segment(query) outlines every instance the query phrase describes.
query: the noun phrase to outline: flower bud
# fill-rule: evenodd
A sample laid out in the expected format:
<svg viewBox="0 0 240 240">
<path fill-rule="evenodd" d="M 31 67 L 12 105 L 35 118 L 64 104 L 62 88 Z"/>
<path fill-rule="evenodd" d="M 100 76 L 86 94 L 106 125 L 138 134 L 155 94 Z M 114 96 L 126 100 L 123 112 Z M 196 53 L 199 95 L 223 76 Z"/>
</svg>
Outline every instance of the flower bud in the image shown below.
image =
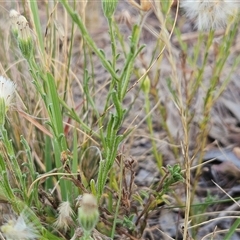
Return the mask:
<svg viewBox="0 0 240 240">
<path fill-rule="evenodd" d="M 148 11 L 152 8 L 152 4 L 150 0 L 143 0 L 139 1 L 141 2 L 141 10 L 144 11 Z"/>
<path fill-rule="evenodd" d="M 104 14 L 107 19 L 110 19 L 114 13 L 115 10 L 118 3 L 118 0 L 102 0 L 102 6 Z"/>
<path fill-rule="evenodd" d="M 18 41 L 19 47 L 24 57 L 28 60 L 32 56 L 33 46 L 33 42 L 29 26 L 28 22 L 24 16 L 20 15 L 18 18 L 17 25 L 18 23 Z"/>
<path fill-rule="evenodd" d="M 151 0 L 140 0 L 140 3 L 138 3 L 134 0 L 128 2 L 134 7 L 142 11 L 146 11 L 145 12 L 149 11 L 152 7 L 152 5 Z"/>
<path fill-rule="evenodd" d="M 149 94 L 151 86 L 151 83 L 149 78 L 147 74 L 146 74 L 143 80 L 141 87 L 143 92 L 147 94 Z M 142 71 L 143 75 L 144 73 L 145 75 L 146 71 L 144 68 Z"/>
<path fill-rule="evenodd" d="M 81 205 L 78 209 L 78 219 L 80 224 L 83 229 L 84 233 L 89 234 L 90 234 L 96 225 L 99 219 L 99 214 L 97 202 L 96 198 L 91 194 L 84 194 L 82 198 L 80 203 Z"/>
</svg>

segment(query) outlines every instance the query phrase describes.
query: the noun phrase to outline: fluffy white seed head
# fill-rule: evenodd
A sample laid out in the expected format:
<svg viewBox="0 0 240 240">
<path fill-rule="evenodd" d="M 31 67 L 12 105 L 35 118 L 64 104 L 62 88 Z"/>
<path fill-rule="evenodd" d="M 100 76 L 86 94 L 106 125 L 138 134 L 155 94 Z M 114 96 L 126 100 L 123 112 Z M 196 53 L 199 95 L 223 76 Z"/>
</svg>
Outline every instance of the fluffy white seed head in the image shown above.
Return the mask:
<svg viewBox="0 0 240 240">
<path fill-rule="evenodd" d="M 6 239 L 7 240 L 34 240 L 39 238 L 39 236 L 38 232 L 33 224 L 29 222 L 30 223 L 26 223 L 25 219 L 24 221 L 24 216 L 21 214 L 17 219 L 15 218 L 12 219 L 8 221 L 8 222 L 1 226 L 1 231 Z"/>
<path fill-rule="evenodd" d="M 187 17 L 192 18 L 190 19 L 195 19 L 196 23 L 196 27 L 200 30 L 220 29 L 225 28 L 231 18 L 235 17 L 239 9 L 240 1 L 238 0 L 182 0 L 181 2 L 181 6 L 186 12 Z"/>
<path fill-rule="evenodd" d="M 11 80 L 7 79 L 2 76 L 0 76 L 0 98 L 4 99 L 5 104 L 7 108 L 11 105 L 15 94 L 15 85 Z"/>
<path fill-rule="evenodd" d="M 17 19 L 20 15 L 20 13 L 13 9 L 11 9 L 9 13 L 9 16 L 12 21 L 13 17 L 17 22 Z"/>
<path fill-rule="evenodd" d="M 57 219 L 55 223 L 54 222 L 55 227 L 59 229 L 63 229 L 66 232 L 69 227 L 69 226 L 72 221 L 72 220 L 71 216 L 75 214 L 74 213 L 69 202 L 68 201 L 64 201 L 66 202 L 63 202 L 59 205 L 58 210 L 59 214 Z"/>
</svg>

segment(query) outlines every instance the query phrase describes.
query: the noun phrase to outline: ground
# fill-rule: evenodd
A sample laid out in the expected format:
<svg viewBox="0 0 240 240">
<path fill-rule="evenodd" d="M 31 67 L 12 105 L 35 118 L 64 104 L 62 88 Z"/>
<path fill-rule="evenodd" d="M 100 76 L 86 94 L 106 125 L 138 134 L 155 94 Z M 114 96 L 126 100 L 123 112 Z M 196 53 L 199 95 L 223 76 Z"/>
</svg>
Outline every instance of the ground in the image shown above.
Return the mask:
<svg viewBox="0 0 240 240">
<path fill-rule="evenodd" d="M 161 180 L 163 175 L 159 168 L 159 163 L 153 153 L 153 139 L 156 145 L 157 153 L 162 156 L 163 166 L 179 164 L 184 174 L 184 155 L 181 150 L 184 132 L 179 112 L 173 100 L 167 80 L 172 77 L 173 70 L 170 62 L 168 48 L 161 54 L 161 62 L 156 62 L 148 73 L 151 84 L 149 97 L 153 132 L 149 134 L 149 129 L 145 107 L 146 99 L 144 94 L 137 82 L 143 71 L 148 68 L 153 60 L 157 58 L 161 45 L 157 44 L 161 26 L 153 10 L 146 12 L 141 12 L 126 1 L 119 1 L 115 16 L 116 22 L 123 37 L 123 42 L 128 42 L 133 25 L 143 18 L 143 28 L 140 43 L 145 45 L 135 64 L 130 84 L 135 86 L 129 91 L 124 101 L 127 109 L 127 113 L 120 133 L 131 127 L 132 132 L 126 141 L 122 143 L 118 153 L 124 156 L 125 162 L 133 165 L 126 172 L 126 178 L 129 182 L 129 177 L 134 176 L 134 183 L 131 190 L 133 195 L 145 191 L 149 193 Z M 204 161 L 212 160 L 202 166 L 200 175 L 195 179 L 196 169 L 191 170 L 191 182 L 193 186 L 197 182 L 191 212 L 193 217 L 189 225 L 189 234 L 194 235 L 196 239 L 224 239 L 224 230 L 230 228 L 239 210 L 239 203 L 229 200 L 228 194 L 238 200 L 240 190 L 239 186 L 240 172 L 240 87 L 239 79 L 240 72 L 238 66 L 230 76 L 229 82 L 224 88 L 221 95 L 214 104 L 209 113 L 207 126 L 209 129 L 205 148 L 202 156 Z M 155 206 L 148 216 L 144 216 L 140 226 L 147 224 L 142 239 L 182 239 L 182 226 L 184 219 L 185 183 L 176 183 L 165 196 L 165 201 Z M 187 44 L 187 52 L 183 53 L 175 31 L 169 42 L 173 56 L 176 61 L 176 69 L 184 100 L 192 71 L 198 71 L 184 62 L 185 58 L 183 54 L 193 55 L 194 47 L 197 44 L 199 33 L 194 27 L 194 22 L 185 17 L 183 10 L 179 10 L 176 24 L 181 32 L 180 36 L 183 42 Z M 190 106 L 189 111 L 193 113 L 193 119 L 189 126 L 190 130 L 189 155 L 194 157 L 192 167 L 196 166 L 201 154 L 195 152 L 200 141 L 196 137 L 201 130 L 199 123 L 203 117 L 203 102 L 211 77 L 217 50 L 217 43 L 223 35 L 223 30 L 215 31 L 216 45 L 212 46 L 208 54 L 208 62 L 204 70 L 202 83 Z M 87 28 L 98 47 L 103 50 L 107 58 L 111 58 L 111 43 L 109 38 L 107 22 L 102 12 L 100 2 L 88 2 L 85 14 Z M 76 107 L 81 105 L 84 97 L 81 91 L 83 80 L 84 52 L 82 46 L 82 38 L 80 32 L 75 30 L 71 69 L 77 80 L 72 79 L 68 87 L 72 93 L 67 101 Z M 97 109 L 100 113 L 104 112 L 103 106 L 109 87 L 110 76 L 104 68 L 96 55 L 92 52 L 91 59 L 93 66 L 89 66 L 88 70 L 94 73 L 94 88 Z M 219 78 L 219 86 L 213 91 L 218 90 L 230 72 L 235 59 L 239 54 L 239 44 L 240 36 L 237 32 L 234 43 L 231 47 L 231 53 Z M 4 1 L 0 6 L 5 7 L 4 13 L 1 17 L 2 41 L 4 47 L 0 52 L 9 50 L 9 44 L 4 35 L 10 40 L 8 20 L 7 16 L 12 4 Z M 15 81 L 21 83 L 21 70 L 9 63 L 15 62 L 13 55 L 2 53 L 9 62 L 2 62 L 0 72 L 4 73 L 7 67 L 11 68 L 9 75 L 15 75 Z M 41 16 L 43 33 L 45 33 L 47 22 L 45 6 L 42 2 L 39 6 Z M 67 18 L 61 18 L 61 6 L 55 21 L 58 29 L 59 39 L 61 36 L 61 26 Z M 197 63 L 199 68 L 203 63 L 204 45 L 209 37 L 206 32 Z M 86 177 L 95 176 L 89 169 L 96 163 L 84 167 Z M 121 52 L 116 66 L 121 69 L 125 56 Z M 119 239 L 139 239 L 122 234 L 118 230 Z M 133 200 L 131 208 L 135 207 L 142 211 L 143 206 L 138 206 Z M 177 9 L 174 5 L 171 10 L 172 17 L 176 13 Z M 59 94 L 63 96 L 63 88 L 59 82 Z M 240 238 L 237 232 L 232 235 L 232 240 Z M 214 231 L 223 230 L 222 234 L 214 235 Z M 191 229 L 192 225 L 198 225 L 200 227 Z M 119 42 L 117 50 L 121 51 L 121 47 Z M 19 92 L 22 87 L 18 83 Z M 68 34 L 63 36 L 68 39 Z M 59 46 L 59 52 L 63 51 Z M 58 54 L 64 59 L 64 55 Z M 161 114 L 164 108 L 165 114 Z M 90 50 L 87 54 L 91 54 Z"/>
</svg>

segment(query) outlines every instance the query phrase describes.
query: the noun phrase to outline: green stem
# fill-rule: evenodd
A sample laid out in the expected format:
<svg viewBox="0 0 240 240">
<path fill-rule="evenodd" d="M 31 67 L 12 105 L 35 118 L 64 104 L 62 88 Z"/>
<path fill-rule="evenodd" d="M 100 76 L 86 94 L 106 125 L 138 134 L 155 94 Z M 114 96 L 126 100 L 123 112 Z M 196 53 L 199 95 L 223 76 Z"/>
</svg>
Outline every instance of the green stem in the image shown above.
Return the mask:
<svg viewBox="0 0 240 240">
<path fill-rule="evenodd" d="M 39 43 L 41 51 L 42 54 L 44 51 L 44 43 L 42 35 L 42 29 L 39 16 L 40 16 L 38 10 L 38 4 L 37 6 L 38 2 L 36 1 L 29 1 L 30 6 L 32 15 L 34 21 L 35 31 L 36 29 L 37 36 L 36 38 Z"/>
<path fill-rule="evenodd" d="M 141 51 L 136 49 L 139 41 L 140 34 L 140 30 L 139 26 L 135 25 L 133 29 L 131 40 L 130 51 L 128 55 L 127 59 L 122 72 L 119 83 L 118 84 L 119 100 L 122 102 L 126 94 L 127 89 L 129 84 L 130 76 L 131 76 L 134 62 L 134 60 L 136 57 L 137 51 Z"/>
<path fill-rule="evenodd" d="M 113 22 L 112 18 L 109 18 L 108 21 L 108 23 L 110 31 L 111 46 L 112 50 L 112 67 L 115 71 L 116 63 L 116 45 L 115 36 L 113 28 Z"/>
<path fill-rule="evenodd" d="M 11 140 L 9 140 L 7 132 L 4 126 L 5 125 L 0 125 L 0 128 L 1 138 L 3 142 L 10 160 L 13 165 L 14 175 L 15 173 L 16 179 L 20 185 L 20 189 L 22 193 L 22 195 L 24 199 L 27 203 L 27 192 L 25 182 L 23 178 L 23 175 L 20 167 L 16 157 L 14 151 Z"/>
<path fill-rule="evenodd" d="M 157 151 L 157 147 L 156 143 L 154 139 L 154 135 L 153 131 L 152 120 L 150 113 L 150 106 L 149 93 L 145 93 L 145 109 L 147 117 L 146 119 L 147 123 L 151 138 L 152 146 L 152 148 L 153 154 L 155 158 L 160 172 L 162 172 L 162 166 L 163 164 L 162 159 L 162 155 Z"/>
<path fill-rule="evenodd" d="M 111 234 L 111 239 L 114 239 L 116 226 L 117 220 L 117 218 L 119 214 L 120 205 L 122 197 L 122 189 L 123 185 L 122 187 L 123 170 L 123 159 L 119 160 L 121 161 L 120 166 L 120 179 L 119 188 L 118 199 L 116 209 L 115 211 L 113 224 Z"/>
<path fill-rule="evenodd" d="M 118 79 L 118 77 L 115 71 L 112 66 L 107 60 L 104 55 L 97 47 L 95 43 L 90 36 L 81 19 L 79 15 L 75 12 L 74 11 L 67 2 L 66 0 L 60 0 L 60 1 L 71 17 L 72 19 L 77 25 L 81 31 L 83 37 L 96 54 L 100 59 L 104 67 L 107 69 L 114 79 Z"/>
</svg>

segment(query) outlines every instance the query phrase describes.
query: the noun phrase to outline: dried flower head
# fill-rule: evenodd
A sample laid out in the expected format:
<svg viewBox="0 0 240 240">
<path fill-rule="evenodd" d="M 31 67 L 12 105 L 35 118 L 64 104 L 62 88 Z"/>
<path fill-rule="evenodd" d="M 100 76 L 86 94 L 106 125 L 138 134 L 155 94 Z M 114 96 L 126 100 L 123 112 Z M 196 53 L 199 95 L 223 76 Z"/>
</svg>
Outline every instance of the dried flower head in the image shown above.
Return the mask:
<svg viewBox="0 0 240 240">
<path fill-rule="evenodd" d="M 87 193 L 83 195 L 80 201 L 80 205 L 81 205 L 78 209 L 78 219 L 80 224 L 83 229 L 84 232 L 90 233 L 97 223 L 99 218 L 99 214 L 97 202 L 96 198 L 91 194 L 87 194 Z"/>
<path fill-rule="evenodd" d="M 115 18 L 116 21 L 121 24 L 126 24 L 130 30 L 131 28 L 131 27 L 133 24 L 132 18 L 130 12 L 127 10 L 123 10 L 123 11 L 119 13 L 121 14 L 118 14 Z"/>
<path fill-rule="evenodd" d="M 68 201 L 64 201 L 66 202 L 63 202 L 59 205 L 58 210 L 59 214 L 57 219 L 55 223 L 54 222 L 55 227 L 59 229 L 63 229 L 66 232 L 69 227 L 69 226 L 72 222 L 72 218 L 71 218 L 74 214 L 74 213 L 69 202 Z"/>
<path fill-rule="evenodd" d="M 35 227 L 32 223 L 28 222 L 27 224 L 25 220 L 24 221 L 24 217 L 22 213 L 17 219 L 15 218 L 14 218 L 10 220 L 2 226 L 0 227 L 1 231 L 7 240 L 32 240 L 37 239 L 39 238 L 39 234 Z"/>
<path fill-rule="evenodd" d="M 186 11 L 186 15 L 190 18 L 192 19 L 196 19 L 196 26 L 200 30 L 204 30 L 217 29 L 226 27 L 231 18 L 233 18 L 236 16 L 239 6 L 239 1 L 235 0 L 182 0 L 181 3 L 181 7 Z"/>
<path fill-rule="evenodd" d="M 152 5 L 151 0 L 142 0 L 138 1 L 141 3 L 137 3 L 137 1 L 135 0 L 128 0 L 129 3 L 136 8 L 142 11 L 149 11 L 152 7 Z"/>
<path fill-rule="evenodd" d="M 33 42 L 31 33 L 28 22 L 24 16 L 20 15 L 18 18 L 17 22 L 18 28 L 18 39 L 17 37 L 19 47 L 23 55 L 26 59 L 28 59 L 32 56 L 33 46 Z"/>
<path fill-rule="evenodd" d="M 16 38 L 18 37 L 18 24 L 17 24 L 19 16 L 20 16 L 20 13 L 13 9 L 11 11 L 10 9 L 9 15 L 11 23 L 11 28 L 13 33 Z"/>
<path fill-rule="evenodd" d="M 29 40 L 27 39 L 31 38 L 31 34 L 28 22 L 24 16 L 20 15 L 18 18 L 17 22 L 19 31 L 19 38 L 23 40 Z"/>
</svg>

